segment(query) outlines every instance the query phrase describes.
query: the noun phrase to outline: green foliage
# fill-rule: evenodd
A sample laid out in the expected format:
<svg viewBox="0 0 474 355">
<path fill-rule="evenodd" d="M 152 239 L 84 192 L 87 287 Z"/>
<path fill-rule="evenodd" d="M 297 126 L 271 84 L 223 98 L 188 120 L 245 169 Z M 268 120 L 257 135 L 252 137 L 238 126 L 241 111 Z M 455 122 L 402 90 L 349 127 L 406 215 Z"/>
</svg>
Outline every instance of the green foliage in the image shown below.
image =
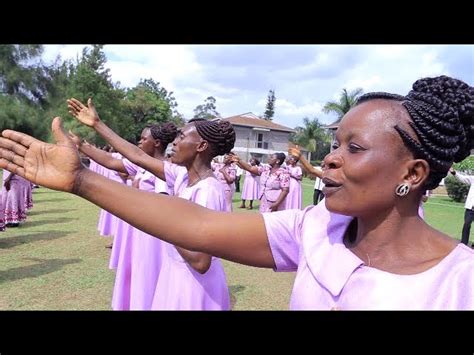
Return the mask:
<svg viewBox="0 0 474 355">
<path fill-rule="evenodd" d="M 304 127 L 295 127 L 296 132 L 289 137 L 291 142 L 307 149 L 311 154 L 311 160 L 321 160 L 330 152 L 331 136 L 324 128 L 323 130 L 322 125 L 316 117 L 310 120 L 306 117 L 303 119 Z"/>
<path fill-rule="evenodd" d="M 274 115 L 275 111 L 275 101 L 276 99 L 274 90 L 269 90 L 268 98 L 267 99 L 266 110 L 263 116 L 263 117 L 265 120 L 269 120 L 271 121 Z"/>
<path fill-rule="evenodd" d="M 178 106 L 172 92 L 168 92 L 165 88 L 160 87 L 160 84 L 151 79 L 141 80 L 137 86 L 127 91 L 124 104 L 127 116 L 132 118 L 133 124 L 129 132 L 130 136 L 138 137 L 143 129 L 148 124 L 155 124 L 170 121 L 177 123 L 181 123 L 181 116 L 177 112 L 173 115 L 173 110 Z"/>
<path fill-rule="evenodd" d="M 193 110 L 194 112 L 194 117 L 192 118 L 199 119 L 204 119 L 208 120 L 213 119 L 220 116 L 216 109 L 216 99 L 211 96 L 206 98 L 204 105 L 199 105 Z"/>
<path fill-rule="evenodd" d="M 455 201 L 458 202 L 464 202 L 467 196 L 470 187 L 469 185 L 462 182 L 456 178 L 450 175 L 444 179 L 445 186 L 449 197 Z"/>
<path fill-rule="evenodd" d="M 51 140 L 50 125 L 53 117 L 59 116 L 63 119 L 65 128 L 72 131 L 91 142 L 100 145 L 106 144 L 94 131 L 78 122 L 68 111 L 66 100 L 73 97 L 86 104 L 88 97 L 92 98 L 101 119 L 118 134 L 129 141 L 136 141 L 146 124 L 172 121 L 181 126 L 184 122 L 184 117 L 176 111 L 177 103 L 172 94 L 152 79 L 141 80 L 136 87 L 129 89 L 121 88 L 119 84 L 112 81 L 109 69 L 105 67 L 107 60 L 102 44 L 84 48 L 82 55 L 75 60 L 62 61 L 59 56 L 55 62 L 47 66 L 38 61 L 43 49 L 40 45 L 29 46 L 17 45 L 0 45 L 0 129 L 12 129 L 24 132 L 42 140 Z M 215 99 L 209 96 L 206 110 L 215 113 Z"/>
<path fill-rule="evenodd" d="M 362 95 L 363 91 L 361 88 L 358 88 L 350 92 L 350 93 L 344 88 L 339 99 L 339 102 L 331 101 L 327 102 L 323 108 L 323 113 L 332 113 L 330 112 L 336 113 L 339 120 L 353 107 L 354 107 L 357 101 L 358 97 Z"/>
<path fill-rule="evenodd" d="M 468 157 L 462 161 L 453 165 L 453 168 L 456 170 L 464 172 L 468 174 L 474 174 L 474 156 L 470 156 Z"/>
</svg>

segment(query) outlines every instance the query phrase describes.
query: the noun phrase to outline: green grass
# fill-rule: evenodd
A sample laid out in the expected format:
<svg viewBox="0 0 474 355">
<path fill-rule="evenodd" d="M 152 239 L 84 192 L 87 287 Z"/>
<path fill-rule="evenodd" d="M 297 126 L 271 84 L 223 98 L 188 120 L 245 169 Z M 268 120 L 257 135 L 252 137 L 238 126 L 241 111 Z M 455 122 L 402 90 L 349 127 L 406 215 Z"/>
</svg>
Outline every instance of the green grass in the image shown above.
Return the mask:
<svg viewBox="0 0 474 355">
<path fill-rule="evenodd" d="M 10 228 L 5 232 L 0 234 L 0 310 L 109 310 L 114 279 L 114 271 L 108 269 L 110 250 L 104 247 L 110 243 L 110 239 L 99 236 L 96 229 L 99 209 L 91 203 L 72 195 L 42 188 L 34 190 L 34 208 L 30 211 L 27 222 L 19 228 Z M 255 268 L 224 261 L 234 310 L 259 310 L 288 309 L 295 273 L 276 273 L 271 270 Z M 460 231 L 462 227 L 464 210 L 463 204 L 451 202 L 446 198 L 433 197 L 425 205 L 426 218 L 429 223 L 448 234 L 459 239 Z M 313 184 L 310 180 L 303 180 L 303 195 L 304 207 L 312 202 Z M 253 213 L 236 208 L 240 205 L 240 193 L 234 195 L 234 210 L 244 213 Z M 254 203 L 254 211 L 258 210 L 258 203 Z"/>
</svg>

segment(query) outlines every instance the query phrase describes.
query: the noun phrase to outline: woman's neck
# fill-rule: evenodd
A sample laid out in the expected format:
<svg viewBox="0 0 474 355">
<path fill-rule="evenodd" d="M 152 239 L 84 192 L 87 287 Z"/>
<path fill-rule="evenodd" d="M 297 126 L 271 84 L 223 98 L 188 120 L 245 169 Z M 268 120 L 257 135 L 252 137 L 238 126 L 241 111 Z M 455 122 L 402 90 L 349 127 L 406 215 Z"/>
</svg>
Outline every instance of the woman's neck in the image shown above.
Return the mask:
<svg viewBox="0 0 474 355">
<path fill-rule="evenodd" d="M 425 223 L 418 215 L 417 210 L 402 216 L 394 209 L 386 214 L 376 217 L 358 218 L 352 222 L 344 237 L 344 244 L 348 248 L 368 265 L 389 272 L 403 274 L 410 274 L 424 271 L 438 262 L 450 252 L 457 244 L 450 238 L 438 232 Z"/>
<path fill-rule="evenodd" d="M 192 186 L 200 181 L 205 179 L 214 175 L 210 165 L 210 161 L 204 162 L 197 159 L 188 167 L 186 167 L 188 171 L 188 186 Z"/>
</svg>

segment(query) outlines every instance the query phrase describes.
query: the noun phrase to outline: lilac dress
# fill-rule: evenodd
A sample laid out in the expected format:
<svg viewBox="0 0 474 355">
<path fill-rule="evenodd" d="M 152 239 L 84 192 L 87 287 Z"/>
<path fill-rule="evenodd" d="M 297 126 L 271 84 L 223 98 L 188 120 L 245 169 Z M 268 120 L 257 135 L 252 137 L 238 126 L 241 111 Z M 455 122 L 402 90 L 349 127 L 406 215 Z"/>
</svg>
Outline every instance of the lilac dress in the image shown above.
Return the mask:
<svg viewBox="0 0 474 355">
<path fill-rule="evenodd" d="M 232 201 L 235 188 L 234 182 L 236 178 L 236 168 L 234 164 L 226 165 L 222 163 L 218 163 L 211 166 L 217 179 L 222 185 L 224 189 L 226 205 L 226 211 L 232 212 Z M 220 170 L 224 168 L 233 181 L 229 184 L 225 178 L 222 172 Z"/>
<path fill-rule="evenodd" d="M 394 274 L 370 267 L 343 245 L 343 236 L 352 218 L 329 212 L 323 202 L 315 206 L 310 206 L 303 210 L 293 210 L 263 214 L 266 229 L 277 271 L 297 271 L 289 308 L 297 310 L 308 309 L 379 310 L 474 310 L 474 250 L 464 245 L 460 244 L 438 264 L 423 272 L 411 275 L 402 275 Z"/>
<path fill-rule="evenodd" d="M 264 166 L 259 166 L 258 170 L 260 174 L 260 190 L 259 188 L 260 196 L 260 212 L 270 212 L 270 207 L 278 198 L 283 188 L 289 188 L 289 181 L 290 177 L 286 169 L 281 167 L 272 173 L 271 170 L 271 166 L 266 165 Z M 286 206 L 285 200 L 283 200 L 278 207 L 278 211 L 285 210 Z"/>
<path fill-rule="evenodd" d="M 4 169 L 3 172 L 3 181 L 1 195 L 4 217 L 4 223 L 6 224 L 11 223 L 16 224 L 24 222 L 27 217 L 26 213 L 27 211 L 25 203 L 26 198 L 25 195 L 31 183 L 18 175 L 14 175 L 10 180 L 10 191 L 6 190 L 4 183 L 11 174 L 10 172 Z"/>
<path fill-rule="evenodd" d="M 2 202 L 2 195 L 0 190 L 0 232 L 3 232 L 5 229 L 4 210 Z"/>
<path fill-rule="evenodd" d="M 290 176 L 289 192 L 286 198 L 286 209 L 301 209 L 302 205 L 302 189 L 301 185 L 302 171 L 301 167 L 297 166 L 292 166 L 288 165 L 287 169 Z"/>
<path fill-rule="evenodd" d="M 109 264 L 109 269 L 117 269 L 120 258 L 120 254 L 122 246 L 122 240 L 132 233 L 132 227 L 126 222 L 122 220 L 117 217 L 116 229 L 114 232 L 114 236 L 113 245 L 110 257 Z M 127 179 L 126 184 L 127 186 L 131 187 L 132 183 L 131 179 Z"/>
<path fill-rule="evenodd" d="M 230 310 L 230 304 L 229 293 L 225 273 L 219 258 L 212 257 L 211 265 L 205 274 L 201 274 L 194 270 L 181 256 L 172 244 L 163 242 L 166 254 L 156 288 L 155 297 L 153 303 L 153 309 L 160 310 Z M 213 177 L 209 177 L 188 188 L 187 173 L 185 168 L 165 162 L 166 181 L 170 189 L 175 195 L 214 210 L 225 211 L 225 199 L 222 184 Z"/>
<path fill-rule="evenodd" d="M 119 263 L 117 269 L 113 303 L 113 309 L 148 310 L 152 310 L 152 303 L 162 262 L 162 241 L 138 229 L 133 228 L 132 236 L 126 240 L 121 240 L 123 252 L 119 258 Z M 167 193 L 167 187 L 164 181 L 163 181 L 144 169 L 134 164 L 127 159 L 123 159 L 123 163 L 129 175 L 135 176 L 135 179 L 139 179 L 139 189 L 143 191 L 154 192 L 163 192 Z M 127 296 L 128 294 L 129 308 L 127 308 Z M 122 305 L 117 301 L 123 300 Z M 115 299 L 118 303 L 114 303 Z"/>
<path fill-rule="evenodd" d="M 245 176 L 244 185 L 243 183 L 241 198 L 243 200 L 255 200 L 259 199 L 259 189 L 260 179 L 259 175 L 255 175 L 251 173 L 248 171 L 246 171 Z"/>
</svg>

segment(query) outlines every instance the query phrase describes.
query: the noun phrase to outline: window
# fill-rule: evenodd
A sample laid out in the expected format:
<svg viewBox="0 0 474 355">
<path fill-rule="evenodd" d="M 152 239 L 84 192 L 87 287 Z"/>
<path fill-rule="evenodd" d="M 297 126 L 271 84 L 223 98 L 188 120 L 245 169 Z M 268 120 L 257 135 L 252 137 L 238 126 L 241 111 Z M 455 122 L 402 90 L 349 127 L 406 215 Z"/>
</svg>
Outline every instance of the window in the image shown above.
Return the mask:
<svg viewBox="0 0 474 355">
<path fill-rule="evenodd" d="M 262 133 L 257 133 L 257 144 L 256 142 L 257 148 L 268 149 L 268 142 L 264 142 L 264 134 Z"/>
</svg>

